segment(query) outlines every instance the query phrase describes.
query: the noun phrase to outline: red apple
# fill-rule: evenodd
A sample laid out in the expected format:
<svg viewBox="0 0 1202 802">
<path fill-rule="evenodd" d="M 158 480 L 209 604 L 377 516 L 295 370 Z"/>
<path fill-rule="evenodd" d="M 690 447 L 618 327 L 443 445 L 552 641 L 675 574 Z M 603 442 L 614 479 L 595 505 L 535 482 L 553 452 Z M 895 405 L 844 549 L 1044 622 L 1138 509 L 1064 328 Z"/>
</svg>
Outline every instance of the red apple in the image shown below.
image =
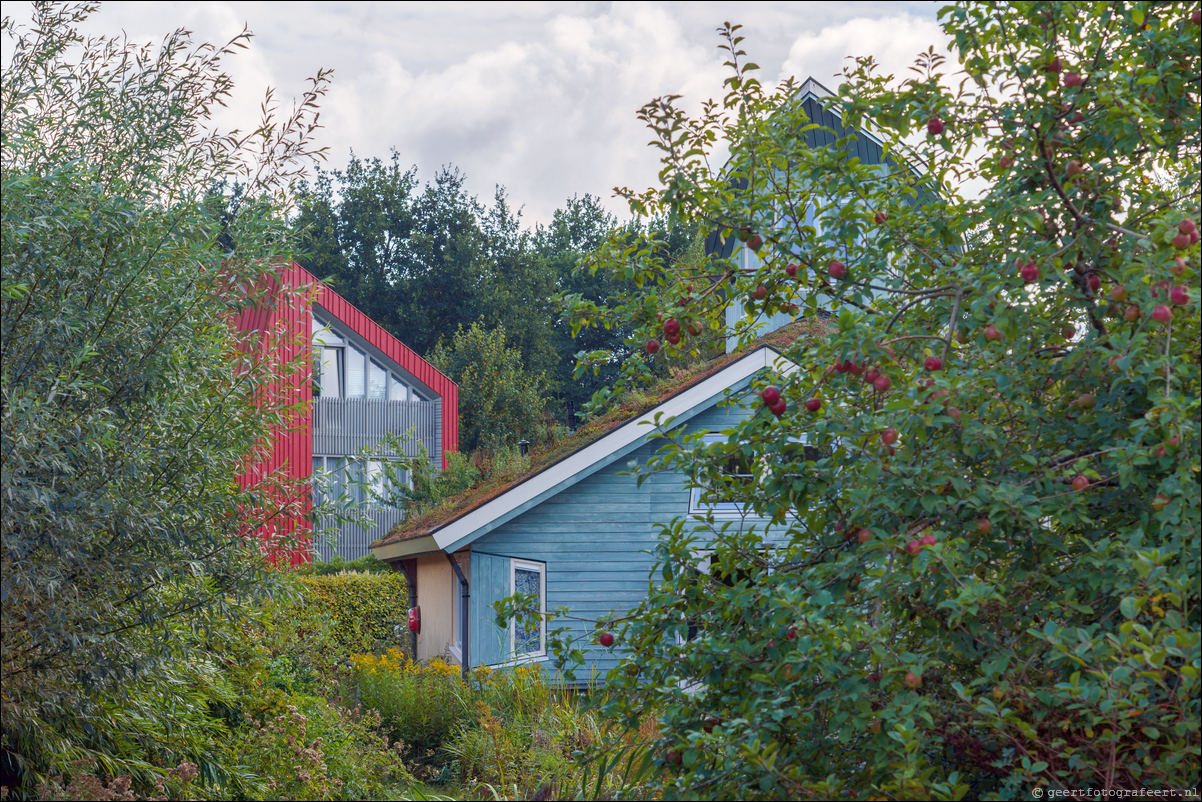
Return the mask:
<svg viewBox="0 0 1202 802">
<path fill-rule="evenodd" d="M 1090 273 L 1087 280 L 1089 286 L 1092 291 L 1097 292 L 1102 287 L 1102 281 L 1100 276 L 1095 273 Z"/>
<path fill-rule="evenodd" d="M 874 719 L 869 726 L 871 731 L 875 734 L 880 734 L 882 730 L 881 723 L 880 719 Z"/>
<path fill-rule="evenodd" d="M 1157 495 L 1152 502 L 1153 509 L 1159 512 L 1161 510 L 1169 503 L 1169 499 L 1163 495 Z"/>
<path fill-rule="evenodd" d="M 791 641 L 796 638 L 796 626 L 790 626 L 786 634 L 786 639 Z"/>
<path fill-rule="evenodd" d="M 701 327 L 695 322 L 690 322 L 687 327 L 687 330 L 690 335 L 695 337 L 700 335 L 702 331 Z"/>
<path fill-rule="evenodd" d="M 1174 305 L 1183 306 L 1189 303 L 1189 298 L 1187 290 L 1184 286 L 1175 286 L 1170 293 L 1170 300 Z"/>
<path fill-rule="evenodd" d="M 937 544 L 938 542 L 935 536 L 931 533 L 927 532 L 919 542 L 924 546 L 932 546 Z"/>
<path fill-rule="evenodd" d="M 892 445 L 898 441 L 899 434 L 897 430 L 892 428 L 886 428 L 881 435 L 881 440 L 887 445 Z"/>
<path fill-rule="evenodd" d="M 1162 458 L 1166 456 L 1168 452 L 1166 447 L 1162 444 L 1156 449 L 1155 454 L 1156 458 Z"/>
<path fill-rule="evenodd" d="M 929 136 L 936 136 L 940 134 L 944 131 L 944 123 L 938 116 L 933 116 L 927 126 Z"/>
<path fill-rule="evenodd" d="M 1180 221 L 1177 228 L 1180 234 L 1191 235 L 1197 233 L 1197 227 L 1195 221 L 1187 218 Z"/>
<path fill-rule="evenodd" d="M 999 167 L 1003 170 L 1009 169 L 1009 168 L 1013 163 L 1013 157 L 1009 155 L 1005 155 L 1000 157 L 998 163 Z"/>
<path fill-rule="evenodd" d="M 1139 320 L 1141 316 L 1141 312 L 1138 306 L 1132 305 L 1127 307 L 1123 314 L 1124 321 L 1132 322 Z"/>
<path fill-rule="evenodd" d="M 843 279 L 847 273 L 847 269 L 844 264 L 836 260 L 832 260 L 828 266 L 828 272 L 831 277 L 837 280 Z"/>
<path fill-rule="evenodd" d="M 1190 235 L 1183 234 L 1179 234 L 1173 238 L 1171 242 L 1174 248 L 1181 249 L 1186 249 L 1191 243 L 1191 239 Z"/>
<path fill-rule="evenodd" d="M 985 338 L 992 341 L 1004 339 L 1004 335 L 1000 332 L 994 324 L 988 324 L 985 329 L 984 334 Z"/>
<path fill-rule="evenodd" d="M 1096 402 L 1095 396 L 1091 393 L 1082 393 L 1076 400 L 1075 402 L 1077 406 L 1083 409 L 1090 409 L 1094 407 Z"/>
<path fill-rule="evenodd" d="M 1071 340 L 1075 337 L 1076 331 L 1075 327 L 1069 326 L 1065 326 L 1061 332 L 1062 336 L 1067 340 Z"/>
<path fill-rule="evenodd" d="M 615 640 L 613 635 L 608 632 L 603 632 L 599 637 L 599 642 L 603 647 L 608 648 L 612 646 Z"/>
<path fill-rule="evenodd" d="M 873 385 L 877 392 L 882 393 L 888 390 L 891 385 L 891 381 L 888 376 L 882 374 L 874 380 Z"/>
<path fill-rule="evenodd" d="M 769 410 L 778 417 L 784 414 L 787 408 L 787 404 L 785 400 L 781 399 L 777 403 L 769 405 Z"/>
<path fill-rule="evenodd" d="M 651 339 L 646 343 L 644 347 L 646 352 L 650 354 L 656 354 L 660 349 L 660 344 L 656 339 Z"/>
<path fill-rule="evenodd" d="M 1084 84 L 1084 78 L 1078 73 L 1070 72 L 1065 74 L 1064 79 L 1064 86 L 1071 88 L 1081 86 Z"/>
<path fill-rule="evenodd" d="M 837 361 L 834 365 L 834 370 L 840 374 L 845 373 L 850 369 L 850 361 Z"/>
<path fill-rule="evenodd" d="M 767 288 L 762 285 L 758 285 L 752 293 L 752 297 L 757 300 L 762 300 L 767 297 L 768 293 Z"/>
<path fill-rule="evenodd" d="M 929 371 L 940 371 L 943 366 L 942 362 L 938 357 L 931 356 L 926 359 L 924 363 L 925 368 Z"/>
<path fill-rule="evenodd" d="M 874 220 L 875 224 L 880 225 L 884 225 L 888 219 L 886 214 L 878 211 L 874 215 Z"/>
<path fill-rule="evenodd" d="M 916 689 L 922 685 L 922 676 L 911 672 L 907 672 L 905 679 L 906 684 L 911 688 Z"/>
<path fill-rule="evenodd" d="M 1173 264 L 1169 266 L 1169 270 L 1174 276 L 1179 276 L 1186 270 L 1186 262 L 1184 258 L 1180 256 L 1176 256 Z"/>
<path fill-rule="evenodd" d="M 849 372 L 856 376 L 862 375 L 864 371 L 864 364 L 862 363 L 859 364 L 849 361 L 849 366 L 848 368 Z"/>
<path fill-rule="evenodd" d="M 673 334 L 669 335 L 665 338 L 671 345 L 678 345 L 681 340 L 681 336 L 678 334 Z"/>
<path fill-rule="evenodd" d="M 754 251 L 758 251 L 762 246 L 764 242 L 763 238 L 759 235 L 755 233 L 747 242 L 748 247 Z"/>
<path fill-rule="evenodd" d="M 1116 285 L 1110 292 L 1110 297 L 1117 302 L 1122 302 L 1127 300 L 1129 296 L 1128 290 L 1123 285 Z"/>
<path fill-rule="evenodd" d="M 993 528 L 992 521 L 988 518 L 980 518 L 977 522 L 977 528 L 979 533 L 983 535 L 987 535 L 991 533 Z"/>
<path fill-rule="evenodd" d="M 912 556 L 916 556 L 923 548 L 921 544 L 916 540 L 911 540 L 906 547 L 906 551 Z"/>
<path fill-rule="evenodd" d="M 1073 159 L 1068 162 L 1066 166 L 1066 173 L 1069 178 L 1074 178 L 1084 174 L 1085 170 L 1082 164 L 1079 160 Z"/>
<path fill-rule="evenodd" d="M 774 386 L 769 386 L 763 391 L 762 396 L 764 403 L 770 406 L 777 403 L 780 400 L 781 396 L 779 389 Z"/>
<path fill-rule="evenodd" d="M 811 398 L 804 404 L 809 412 L 816 413 L 821 409 L 822 403 L 821 399 L 817 398 Z"/>
<path fill-rule="evenodd" d="M 958 425 L 961 421 L 962 415 L 962 411 L 955 407 L 950 407 L 946 410 L 946 414 L 954 420 Z"/>
<path fill-rule="evenodd" d="M 868 384 L 873 384 L 877 378 L 879 378 L 880 374 L 878 370 L 874 368 L 867 370 L 864 374 L 863 381 Z"/>
<path fill-rule="evenodd" d="M 1072 479 L 1072 486 L 1075 491 L 1082 491 L 1089 487 L 1090 483 L 1089 479 L 1081 473 Z"/>
<path fill-rule="evenodd" d="M 663 330 L 666 335 L 670 336 L 679 334 L 681 329 L 680 322 L 675 318 L 670 318 L 663 324 Z"/>
<path fill-rule="evenodd" d="M 796 276 L 800 266 L 796 263 L 790 263 L 785 267 L 785 271 L 788 276 L 792 277 Z"/>
<path fill-rule="evenodd" d="M 1059 73 L 1062 69 L 1062 63 L 1059 57 L 1055 57 L 1045 65 L 1044 70 L 1053 73 Z"/>
<path fill-rule="evenodd" d="M 1156 321 L 1162 323 L 1168 323 L 1173 317 L 1171 309 L 1167 306 L 1163 305 L 1158 305 L 1152 313 L 1152 318 Z"/>
<path fill-rule="evenodd" d="M 1040 276 L 1040 271 L 1034 262 L 1028 262 L 1019 269 L 1020 276 L 1025 283 L 1033 283 L 1039 280 Z"/>
<path fill-rule="evenodd" d="M 862 528 L 858 531 L 857 536 L 858 541 L 861 545 L 867 543 L 871 538 L 871 531 L 866 528 Z"/>
</svg>

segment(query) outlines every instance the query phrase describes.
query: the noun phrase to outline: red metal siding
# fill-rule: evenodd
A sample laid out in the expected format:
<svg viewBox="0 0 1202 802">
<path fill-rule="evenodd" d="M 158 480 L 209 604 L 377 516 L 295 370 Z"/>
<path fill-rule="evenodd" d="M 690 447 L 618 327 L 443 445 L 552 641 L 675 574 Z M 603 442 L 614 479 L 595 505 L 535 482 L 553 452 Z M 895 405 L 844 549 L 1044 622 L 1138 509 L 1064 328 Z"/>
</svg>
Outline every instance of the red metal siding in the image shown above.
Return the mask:
<svg viewBox="0 0 1202 802">
<path fill-rule="evenodd" d="M 264 398 L 291 406 L 293 413 L 285 425 L 271 431 L 265 452 L 269 455 L 250 467 L 240 479 L 247 486 L 260 483 L 275 474 L 283 489 L 267 499 L 269 508 L 280 511 L 257 531 L 258 537 L 270 553 L 275 542 L 299 540 L 308 541 L 309 478 L 312 472 L 312 363 L 308 357 L 312 335 L 312 306 L 313 300 L 429 387 L 442 398 L 443 468 L 447 463 L 445 451 L 458 449 L 457 385 L 331 289 L 319 283 L 314 276 L 292 261 L 267 283 L 268 294 L 272 301 L 244 311 L 234 323 L 245 335 L 245 346 L 270 361 L 275 378 L 261 389 Z M 310 560 L 308 546 L 299 546 L 287 552 L 288 560 L 293 565 Z M 282 366 L 299 357 L 303 369 L 285 376 Z M 280 293 L 280 287 L 311 290 L 304 293 Z"/>
</svg>

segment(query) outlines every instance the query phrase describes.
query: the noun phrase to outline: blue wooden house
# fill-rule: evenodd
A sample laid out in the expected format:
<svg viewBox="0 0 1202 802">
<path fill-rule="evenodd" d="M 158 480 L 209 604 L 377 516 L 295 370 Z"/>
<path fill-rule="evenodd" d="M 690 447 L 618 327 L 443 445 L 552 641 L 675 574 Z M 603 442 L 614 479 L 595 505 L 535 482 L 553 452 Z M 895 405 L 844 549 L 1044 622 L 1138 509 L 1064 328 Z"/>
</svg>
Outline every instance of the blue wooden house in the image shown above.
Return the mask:
<svg viewBox="0 0 1202 802">
<path fill-rule="evenodd" d="M 530 470 L 506 484 L 469 493 L 451 509 L 404 523 L 371 546 L 374 554 L 409 576 L 412 603 L 423 615 L 415 650 L 419 659 L 443 655 L 468 668 L 548 660 L 545 626 L 536 632 L 525 631 L 517 621 L 498 629 L 492 604 L 517 592 L 534 594 L 542 611 L 565 607 L 582 621 L 564 619 L 587 644 L 593 640 L 591 621 L 626 612 L 642 601 L 648 591 L 658 525 L 694 515 L 735 518 L 766 531 L 766 521 L 747 518 L 737 505 L 710 498 L 681 474 L 655 474 L 640 486 L 627 469 L 630 461 L 645 462 L 660 445 L 652 438 L 656 416 L 672 417 L 671 430 L 707 433 L 715 438 L 763 406 L 751 391 L 754 378 L 791 369 L 782 356 L 784 346 L 798 336 L 812 336 L 822 327 L 819 321 L 795 323 L 792 314 L 782 313 L 753 320 L 755 335 L 764 335 L 741 353 L 734 338 L 727 339 L 727 353 L 689 379 L 676 383 L 651 406 L 589 425 L 571 437 L 564 450 L 547 459 L 535 455 Z M 822 104 L 831 93 L 811 78 L 801 85 L 797 100 L 809 118 L 824 127 L 803 133 L 809 147 L 837 146 L 852 149 L 862 163 L 895 170 L 879 140 L 862 131 L 848 138 L 838 116 Z M 761 266 L 755 251 L 717 231 L 708 238 L 706 251 L 728 259 L 745 272 Z M 585 652 L 589 664 L 577 676 L 587 676 L 589 667 L 604 672 L 615 665 L 619 655 L 596 644 Z M 736 301 L 728 311 L 728 331 L 744 308 Z M 819 307 L 833 310 L 834 298 L 818 296 Z M 810 211 L 808 222 L 820 229 L 823 222 Z"/>
<path fill-rule="evenodd" d="M 637 411 L 609 416 L 570 435 L 552 455 L 533 454 L 529 470 L 502 486 L 478 488 L 444 511 L 407 522 L 371 546 L 375 556 L 405 571 L 422 620 L 416 648 L 419 660 L 442 655 L 465 667 L 496 666 L 548 661 L 545 623 L 538 631 L 526 631 L 518 621 L 497 627 L 493 602 L 519 592 L 534 594 L 542 611 L 568 607 L 571 616 L 593 620 L 636 607 L 647 592 L 658 526 L 676 518 L 713 513 L 716 519 L 745 519 L 738 505 L 709 499 L 682 474 L 655 474 L 640 485 L 629 472 L 630 461 L 646 461 L 663 442 L 652 439 L 656 417 L 671 418 L 670 431 L 707 432 L 715 436 L 763 408 L 752 388 L 753 379 L 792 367 L 781 355 L 784 346 L 759 342 L 747 351 L 723 356 L 699 368 L 687 379 L 674 378 L 660 395 Z M 588 677 L 590 667 L 602 673 L 617 664 L 617 653 L 594 644 L 585 650 L 589 664 L 577 676 Z M 593 641 L 593 626 L 586 621 L 564 620 L 587 645 Z M 809 328 L 803 322 L 778 333 L 777 342 L 787 342 Z"/>
</svg>

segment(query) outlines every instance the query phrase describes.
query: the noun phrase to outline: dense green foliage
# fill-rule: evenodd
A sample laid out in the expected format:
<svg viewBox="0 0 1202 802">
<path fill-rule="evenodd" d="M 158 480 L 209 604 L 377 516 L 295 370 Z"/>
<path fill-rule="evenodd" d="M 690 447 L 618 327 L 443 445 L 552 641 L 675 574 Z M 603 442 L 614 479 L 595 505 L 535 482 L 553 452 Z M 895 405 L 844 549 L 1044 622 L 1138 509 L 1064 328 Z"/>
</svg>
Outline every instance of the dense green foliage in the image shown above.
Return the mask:
<svg viewBox="0 0 1202 802">
<path fill-rule="evenodd" d="M 859 61 L 829 105 L 851 130 L 869 125 L 885 144 L 887 168 L 862 164 L 847 147 L 808 148 L 796 84 L 764 88 L 727 28 L 731 75 L 724 98 L 691 120 L 663 98 L 641 112 L 664 153 L 663 186 L 629 198 L 635 212 L 704 224 L 755 249 L 760 263 L 750 272 L 715 257 L 691 272 L 666 270 L 653 249 L 617 238 L 597 260 L 605 270 L 631 270 L 639 287 L 616 312 L 640 324 L 638 342 L 665 337 L 661 315 L 722 329 L 728 305 L 740 304 L 739 335 L 760 312 L 835 313 L 829 336 L 788 349 L 797 370 L 764 378 L 784 400 L 728 432 L 725 444 L 671 439 L 647 470 L 676 469 L 744 506 L 744 520 L 678 520 L 661 534 L 655 583 L 644 605 L 612 623 L 626 660 L 610 677 L 604 711 L 629 725 L 657 715 L 665 726 L 656 741 L 666 796 L 684 798 L 955 798 L 968 793 L 1006 798 L 1045 789 L 1185 789 L 1199 777 L 1202 518 L 1199 512 L 1198 5 L 1185 3 L 961 3 L 938 14 L 963 72 L 928 52 L 903 79 L 875 75 L 871 58 Z M 721 469 L 732 454 L 747 461 L 755 481 L 733 482 Z M 719 173 L 706 158 L 720 148 L 731 155 Z M 964 194 L 968 180 L 985 187 L 977 198 Z"/>
<path fill-rule="evenodd" d="M 194 44 L 179 30 L 157 47 L 138 48 L 111 37 L 84 40 L 76 29 L 94 8 L 38 3 L 28 30 L 5 17 L 3 33 L 11 39 L 0 92 L 3 122 L 2 404 L 3 726 L 6 754 L 27 789 L 37 775 L 92 756 L 146 773 L 182 757 L 207 767 L 219 762 L 198 719 L 218 689 L 216 643 L 246 596 L 263 591 L 266 574 L 261 554 L 245 535 L 275 510 L 259 501 L 288 495 L 275 476 L 245 488 L 237 480 L 265 431 L 288 420 L 289 407 L 259 400 L 255 388 L 270 371 L 296 369 L 248 359 L 229 323 L 256 296 L 262 274 L 294 247 L 281 211 L 300 162 L 309 155 L 315 104 L 326 82 L 320 74 L 290 117 L 280 121 L 269 102 L 260 125 L 238 137 L 207 130 L 208 114 L 231 90 L 220 61 L 247 40 L 245 32 L 222 48 Z M 205 202 L 212 188 L 227 177 L 241 181 L 257 202 L 230 206 Z M 178 709 L 180 721 L 162 721 L 153 710 Z"/>
<path fill-rule="evenodd" d="M 408 590 L 404 576 L 398 572 L 368 574 L 347 573 L 338 575 L 301 577 L 299 581 L 306 590 L 303 603 L 317 608 L 331 619 L 327 629 L 339 653 L 373 651 L 383 645 L 398 641 L 397 629 L 404 624 L 404 617 L 409 605 Z"/>
<path fill-rule="evenodd" d="M 536 422 L 543 412 L 542 390 L 546 377 L 532 372 L 523 362 L 521 352 L 507 345 L 504 328 L 488 331 L 477 323 L 467 329 L 459 328 L 449 344 L 442 343 L 429 354 L 429 362 L 459 385 L 460 446 L 465 451 L 483 450 L 490 452 L 516 445 L 519 440 L 532 438 Z"/>
</svg>

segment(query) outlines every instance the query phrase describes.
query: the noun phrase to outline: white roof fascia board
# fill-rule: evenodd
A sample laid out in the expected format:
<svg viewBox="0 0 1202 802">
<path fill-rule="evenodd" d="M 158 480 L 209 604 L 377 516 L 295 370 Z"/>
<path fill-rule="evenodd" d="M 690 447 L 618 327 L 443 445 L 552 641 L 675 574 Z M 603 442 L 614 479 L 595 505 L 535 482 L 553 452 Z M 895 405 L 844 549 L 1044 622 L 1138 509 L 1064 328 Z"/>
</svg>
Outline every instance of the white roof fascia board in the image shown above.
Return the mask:
<svg viewBox="0 0 1202 802">
<path fill-rule="evenodd" d="M 385 562 L 431 553 L 439 553 L 440 549 L 430 534 L 416 538 L 395 542 L 372 548 L 373 555 L 378 559 Z"/>
<path fill-rule="evenodd" d="M 595 470 L 610 464 L 637 446 L 653 431 L 655 417 L 674 418 L 673 425 L 683 422 L 680 418 L 691 411 L 699 412 L 708 401 L 717 401 L 728 388 L 766 368 L 771 368 L 783 373 L 795 370 L 796 366 L 770 346 L 762 346 L 694 386 L 622 426 L 579 451 L 433 533 L 434 540 L 442 550 L 450 552 L 458 549 L 539 503 L 544 499 L 574 484 Z"/>
</svg>

